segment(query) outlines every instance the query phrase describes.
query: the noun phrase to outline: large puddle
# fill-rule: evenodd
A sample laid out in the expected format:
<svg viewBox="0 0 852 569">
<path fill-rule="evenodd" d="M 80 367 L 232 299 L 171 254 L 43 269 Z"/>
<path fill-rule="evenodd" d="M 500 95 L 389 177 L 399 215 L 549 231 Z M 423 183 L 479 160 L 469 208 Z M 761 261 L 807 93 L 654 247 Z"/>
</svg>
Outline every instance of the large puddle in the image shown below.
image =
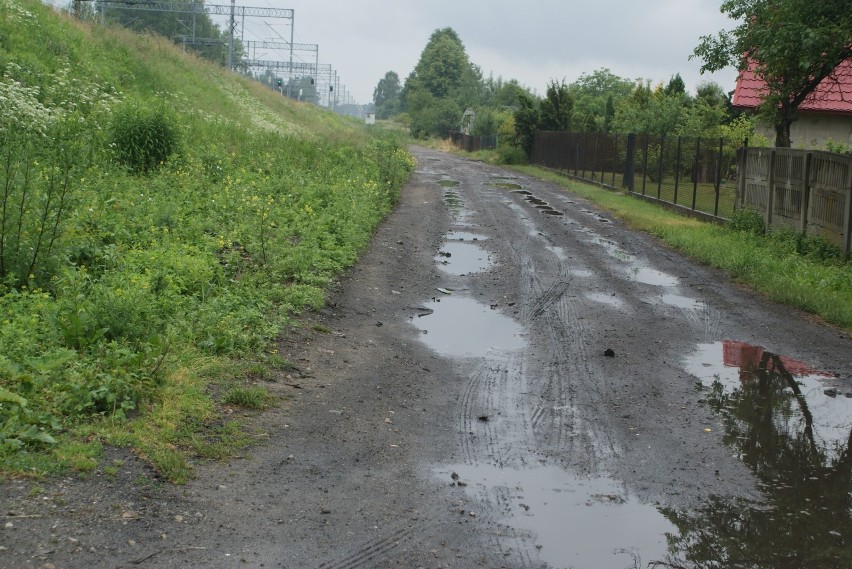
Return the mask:
<svg viewBox="0 0 852 569">
<path fill-rule="evenodd" d="M 424 304 L 424 308 L 432 311 L 429 315 L 414 317 L 411 323 L 422 332 L 421 340 L 440 355 L 463 357 L 482 357 L 493 351 L 503 351 L 521 348 L 525 345 L 521 326 L 513 320 L 486 305 L 469 298 L 450 296 L 446 296 Z"/>
<path fill-rule="evenodd" d="M 470 243 L 455 241 L 449 241 L 444 244 L 435 260 L 441 269 L 450 274 L 457 275 L 465 275 L 470 273 L 481 272 L 493 265 L 488 252 L 474 243 Z"/>
<path fill-rule="evenodd" d="M 501 468 L 490 465 L 458 465 L 437 470 L 436 475 L 449 481 L 453 472 L 466 485 L 465 490 L 479 500 L 498 503 L 503 511 L 500 522 L 521 531 L 534 533 L 541 560 L 555 567 L 569 567 L 581 569 L 647 567 L 649 562 L 662 559 L 666 552 L 666 534 L 676 530 L 652 505 L 644 504 L 627 494 L 624 488 L 609 478 L 587 478 L 574 475 L 558 467 L 544 466 L 521 469 Z"/>
<path fill-rule="evenodd" d="M 721 439 L 756 476 L 765 499 L 759 503 L 713 495 L 690 511 L 670 511 L 666 515 L 681 527 L 681 535 L 673 544 L 691 567 L 810 567 L 829 568 L 850 567 L 852 551 L 852 385 L 838 390 L 830 380 L 831 375 L 795 359 L 743 342 L 727 340 L 703 345 L 684 362 L 686 370 L 696 377 L 710 407 L 719 415 L 724 432 Z"/>
</svg>

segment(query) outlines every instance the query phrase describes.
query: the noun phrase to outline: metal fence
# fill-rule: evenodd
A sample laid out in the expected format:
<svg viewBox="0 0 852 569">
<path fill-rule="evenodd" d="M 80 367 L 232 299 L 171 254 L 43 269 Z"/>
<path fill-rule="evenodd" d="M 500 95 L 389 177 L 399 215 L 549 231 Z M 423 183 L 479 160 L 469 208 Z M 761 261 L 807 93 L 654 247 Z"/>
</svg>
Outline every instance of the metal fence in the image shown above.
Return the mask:
<svg viewBox="0 0 852 569">
<path fill-rule="evenodd" d="M 852 252 L 852 156 L 825 152 L 766 148 L 747 148 L 731 141 L 715 139 L 598 133 L 536 132 L 530 162 L 574 178 L 614 189 L 624 188 L 633 195 L 661 203 L 687 213 L 715 220 L 728 220 L 736 209 L 745 207 L 761 212 L 768 227 L 786 227 L 822 237 L 842 248 L 847 253 Z"/>
<path fill-rule="evenodd" d="M 475 136 L 455 131 L 450 131 L 450 137 L 453 144 L 460 149 L 470 152 L 496 148 L 498 144 L 498 139 L 497 135 L 485 136 Z"/>
<path fill-rule="evenodd" d="M 738 205 L 760 212 L 764 217 L 767 227 L 786 227 L 822 237 L 840 247 L 847 253 L 852 252 L 852 156 L 825 152 L 771 148 L 743 148 L 740 152 L 741 172 L 738 187 Z"/>
<path fill-rule="evenodd" d="M 537 132 L 534 138 L 530 163 L 556 170 L 571 177 L 615 189 L 624 188 L 635 195 L 704 217 L 723 220 L 731 216 L 736 205 L 737 146 L 721 139 L 714 139 L 597 133 Z"/>
</svg>

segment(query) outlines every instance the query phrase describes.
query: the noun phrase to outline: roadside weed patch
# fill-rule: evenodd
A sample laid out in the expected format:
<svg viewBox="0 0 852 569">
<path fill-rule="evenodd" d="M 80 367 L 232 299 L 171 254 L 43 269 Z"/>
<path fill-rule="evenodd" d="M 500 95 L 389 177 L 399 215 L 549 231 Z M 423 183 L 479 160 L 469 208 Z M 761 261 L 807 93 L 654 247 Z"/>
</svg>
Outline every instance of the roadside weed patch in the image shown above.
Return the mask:
<svg viewBox="0 0 852 569">
<path fill-rule="evenodd" d="M 12 15 L 0 19 L 0 106 L 2 230 L 0 234 L 0 470 L 7 476 L 39 476 L 69 468 L 88 472 L 97 461 L 101 443 L 132 447 L 174 481 L 185 481 L 192 474 L 192 456 L 226 456 L 250 441 L 238 423 L 225 425 L 207 387 L 215 382 L 232 405 L 261 409 L 272 402 L 260 388 L 245 387 L 245 361 L 256 380 L 270 380 L 285 362 L 272 356 L 276 338 L 302 311 L 322 306 L 327 285 L 365 249 L 377 224 L 390 212 L 414 164 L 398 137 L 368 129 L 325 111 L 273 97 L 261 86 L 184 55 L 168 41 L 110 28 L 91 29 L 57 16 L 39 3 L 24 0 Z M 21 19 L 31 16 L 39 25 L 39 42 Z M 47 41 L 62 48 L 59 55 L 43 48 Z"/>
<path fill-rule="evenodd" d="M 223 402 L 229 404 L 248 409 L 263 409 L 269 406 L 272 401 L 272 397 L 263 387 L 257 386 L 251 386 L 249 387 L 235 387 L 230 389 L 223 397 Z"/>
</svg>

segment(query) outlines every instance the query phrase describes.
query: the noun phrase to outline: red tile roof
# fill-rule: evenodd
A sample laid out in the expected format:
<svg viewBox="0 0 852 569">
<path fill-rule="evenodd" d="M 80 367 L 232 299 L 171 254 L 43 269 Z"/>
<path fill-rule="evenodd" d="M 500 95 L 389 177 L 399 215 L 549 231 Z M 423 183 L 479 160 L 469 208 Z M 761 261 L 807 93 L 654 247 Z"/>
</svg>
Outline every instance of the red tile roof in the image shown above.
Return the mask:
<svg viewBox="0 0 852 569">
<path fill-rule="evenodd" d="M 808 96 L 797 109 L 801 111 L 822 112 L 852 113 L 852 59 L 847 59 L 838 66 L 831 76 L 827 77 L 820 83 L 815 91 Z M 765 83 L 754 75 L 753 69 L 749 68 L 738 77 L 732 101 L 733 106 L 744 108 L 755 108 L 760 104 L 765 88 Z"/>
</svg>

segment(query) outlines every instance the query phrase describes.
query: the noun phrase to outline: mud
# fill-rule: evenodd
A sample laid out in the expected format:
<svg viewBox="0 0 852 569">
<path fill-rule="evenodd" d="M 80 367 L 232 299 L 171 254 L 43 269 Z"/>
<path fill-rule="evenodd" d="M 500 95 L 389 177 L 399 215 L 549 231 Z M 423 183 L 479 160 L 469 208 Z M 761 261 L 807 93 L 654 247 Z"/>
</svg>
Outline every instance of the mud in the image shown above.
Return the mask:
<svg viewBox="0 0 852 569">
<path fill-rule="evenodd" d="M 163 484 L 139 461 L 124 451 L 110 450 L 106 461 L 123 460 L 118 473 L 43 482 L 44 493 L 30 497 L 28 481 L 5 483 L 1 492 L 9 526 L 0 533 L 0 567 L 117 567 L 460 567 L 553 568 L 645 567 L 657 561 L 671 567 L 844 567 L 852 557 L 850 460 L 852 343 L 846 334 L 740 288 L 718 273 L 689 261 L 553 185 L 483 164 L 415 147 L 419 168 L 364 258 L 332 290 L 326 308 L 283 337 L 279 350 L 303 372 L 296 383 L 284 373 L 268 386 L 288 398 L 277 409 L 246 418 L 266 442 L 246 456 L 223 463 L 199 464 L 198 477 L 182 488 Z M 455 247 L 475 247 L 475 268 Z M 546 215 L 529 197 L 561 214 Z M 453 258 L 465 269 L 446 271 Z"/>
</svg>

